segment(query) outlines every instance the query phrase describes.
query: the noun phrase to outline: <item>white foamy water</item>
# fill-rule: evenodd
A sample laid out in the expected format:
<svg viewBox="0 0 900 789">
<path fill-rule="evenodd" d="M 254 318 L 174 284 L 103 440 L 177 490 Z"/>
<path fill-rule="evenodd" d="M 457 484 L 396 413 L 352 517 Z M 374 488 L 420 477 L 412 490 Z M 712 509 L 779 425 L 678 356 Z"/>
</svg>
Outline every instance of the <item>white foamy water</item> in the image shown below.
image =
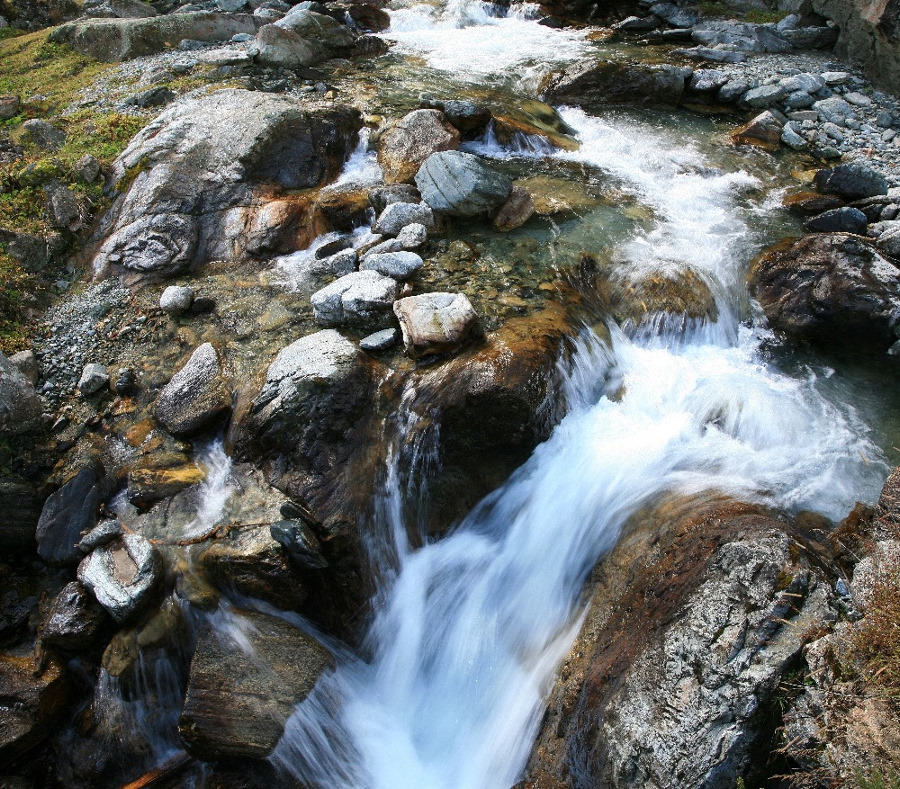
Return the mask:
<svg viewBox="0 0 900 789">
<path fill-rule="evenodd" d="M 556 64 L 565 63 L 587 53 L 588 49 L 584 31 L 565 29 L 558 30 L 539 25 L 529 19 L 534 13 L 534 7 L 529 4 L 518 5 L 516 15 L 499 16 L 496 7 L 486 3 L 458 0 L 443 6 L 411 3 L 391 12 L 391 28 L 382 37 L 397 43 L 397 51 L 423 57 L 430 67 L 453 74 L 454 79 L 475 82 L 508 81 L 514 74 L 519 85 L 535 85 L 538 77 Z"/>
<path fill-rule="evenodd" d="M 689 266 L 709 282 L 719 306 L 720 322 L 677 333 L 642 331 L 629 338 L 613 327 L 611 348 L 586 331 L 568 373 L 568 415 L 509 482 L 481 503 L 449 537 L 413 551 L 399 538 L 407 524 L 393 523 L 398 567 L 369 633 L 370 660 L 345 660 L 296 711 L 275 754 L 275 761 L 310 786 L 334 789 L 507 789 L 519 779 L 541 719 L 544 697 L 579 625 L 578 593 L 589 570 L 614 544 L 627 517 L 660 493 L 714 491 L 791 510 L 812 509 L 839 519 L 858 498 L 873 499 L 885 469 L 853 410 L 831 404 L 819 394 L 815 378 L 794 379 L 769 368 L 760 352 L 760 331 L 737 321 L 743 266 L 756 241 L 747 224 L 741 194 L 755 182 L 748 174 L 715 172 L 695 149 L 670 144 L 659 132 L 624 120 L 603 121 L 569 109 L 562 116 L 580 133 L 582 150 L 557 155 L 590 163 L 653 209 L 656 222 L 617 250 L 623 274 Z M 402 508 L 387 506 L 382 517 L 401 519 Z"/>
<path fill-rule="evenodd" d="M 198 489 L 196 516 L 183 530 L 183 539 L 207 534 L 222 520 L 229 500 L 235 492 L 235 485 L 232 477 L 233 463 L 231 457 L 225 452 L 223 439 L 219 438 L 197 450 L 197 463 L 207 474 Z"/>
</svg>

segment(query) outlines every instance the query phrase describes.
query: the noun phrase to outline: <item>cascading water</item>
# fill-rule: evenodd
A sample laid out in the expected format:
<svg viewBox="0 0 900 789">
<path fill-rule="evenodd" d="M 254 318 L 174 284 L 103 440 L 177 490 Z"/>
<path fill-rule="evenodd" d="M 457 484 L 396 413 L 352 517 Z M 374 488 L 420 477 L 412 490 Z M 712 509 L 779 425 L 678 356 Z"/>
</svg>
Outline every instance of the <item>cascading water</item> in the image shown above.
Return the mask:
<svg viewBox="0 0 900 789">
<path fill-rule="evenodd" d="M 393 545 L 384 553 L 397 557 L 398 566 L 367 638 L 371 659 L 345 659 L 296 710 L 273 759 L 308 785 L 333 789 L 507 789 L 519 778 L 536 732 L 548 686 L 579 625 L 578 594 L 588 572 L 601 555 L 613 547 L 625 521 L 639 507 L 664 492 L 692 493 L 710 490 L 791 510 L 809 508 L 840 519 L 858 498 L 874 497 L 885 469 L 854 412 L 831 405 L 817 390 L 815 377 L 794 380 L 769 367 L 759 349 L 765 330 L 739 323 L 748 312 L 742 267 L 760 243 L 747 219 L 760 205 L 743 206 L 742 192 L 759 184 L 749 174 L 716 171 L 695 149 L 673 146 L 664 136 L 633 120 L 592 118 L 577 110 L 563 110 L 563 118 L 580 133 L 581 150 L 556 155 L 599 168 L 653 211 L 655 226 L 622 244 L 615 258 L 623 277 L 689 268 L 709 285 L 720 315 L 716 324 L 695 322 L 677 334 L 648 326 L 627 336 L 613 325 L 610 345 L 585 330 L 566 380 L 569 414 L 510 481 L 480 504 L 448 537 L 413 551 L 402 538 L 408 524 L 392 523 Z M 436 37 L 421 46 L 432 64 L 460 63 L 455 42 L 437 53 Z M 382 516 L 400 521 L 402 506 L 382 507 Z"/>
</svg>

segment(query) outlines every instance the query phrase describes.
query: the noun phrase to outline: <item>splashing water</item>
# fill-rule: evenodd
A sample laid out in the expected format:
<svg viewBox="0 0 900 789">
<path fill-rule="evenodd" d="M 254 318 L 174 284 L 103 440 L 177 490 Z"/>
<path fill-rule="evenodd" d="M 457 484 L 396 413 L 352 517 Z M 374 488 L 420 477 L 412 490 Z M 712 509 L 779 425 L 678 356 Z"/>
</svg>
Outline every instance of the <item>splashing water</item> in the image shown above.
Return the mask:
<svg viewBox="0 0 900 789">
<path fill-rule="evenodd" d="M 633 121 L 593 119 L 578 110 L 563 110 L 564 119 L 580 132 L 582 150 L 557 156 L 598 166 L 653 210 L 656 224 L 618 249 L 623 276 L 688 267 L 709 282 L 721 315 L 716 325 L 695 325 L 677 334 L 647 327 L 629 337 L 613 326 L 609 346 L 585 331 L 567 376 L 568 415 L 507 484 L 483 501 L 449 537 L 414 551 L 402 540 L 407 524 L 394 522 L 391 550 L 399 566 L 369 633 L 370 660 L 344 660 L 296 710 L 272 759 L 307 785 L 332 789 L 508 789 L 520 776 L 541 718 L 542 703 L 557 667 L 579 627 L 578 595 L 587 574 L 600 556 L 614 546 L 624 522 L 636 509 L 664 492 L 694 493 L 711 490 L 789 510 L 813 509 L 835 519 L 844 516 L 857 498 L 874 498 L 885 468 L 856 415 L 823 399 L 814 376 L 799 380 L 770 369 L 759 352 L 761 331 L 739 323 L 744 293 L 742 263 L 759 242 L 747 224 L 742 192 L 758 183 L 747 174 L 717 172 L 691 147 L 675 148 L 658 133 Z M 382 517 L 401 521 L 402 507 L 382 507 Z"/>
<path fill-rule="evenodd" d="M 223 518 L 228 502 L 236 490 L 232 476 L 232 460 L 225 451 L 223 439 L 219 438 L 197 451 L 197 463 L 206 470 L 206 476 L 199 488 L 197 502 L 196 516 L 184 529 L 183 538 L 189 538 L 209 533 Z"/>
</svg>

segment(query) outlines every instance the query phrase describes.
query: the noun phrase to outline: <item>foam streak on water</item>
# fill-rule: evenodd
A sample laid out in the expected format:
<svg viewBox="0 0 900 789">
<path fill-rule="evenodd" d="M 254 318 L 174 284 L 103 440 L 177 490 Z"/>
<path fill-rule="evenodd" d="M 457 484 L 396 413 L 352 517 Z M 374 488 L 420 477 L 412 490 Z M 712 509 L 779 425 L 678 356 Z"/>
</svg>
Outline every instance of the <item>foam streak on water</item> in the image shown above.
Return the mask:
<svg viewBox="0 0 900 789">
<path fill-rule="evenodd" d="M 860 459 L 879 457 L 853 413 L 830 404 L 817 393 L 815 378 L 795 380 L 769 368 L 760 355 L 758 331 L 738 323 L 734 306 L 741 299 L 741 263 L 754 242 L 743 216 L 739 194 L 755 181 L 745 174 L 712 172 L 697 151 L 674 147 L 649 129 L 622 121 L 607 123 L 567 109 L 563 117 L 579 131 L 584 146 L 578 153 L 562 154 L 602 168 L 625 189 L 654 209 L 654 229 L 627 242 L 618 254 L 624 273 L 687 265 L 709 280 L 719 304 L 720 323 L 677 334 L 646 332 L 628 338 L 613 326 L 611 347 L 587 331 L 568 375 L 568 415 L 511 480 L 477 507 L 452 535 L 414 551 L 396 542 L 401 567 L 370 632 L 371 661 L 344 662 L 296 712 L 274 759 L 310 785 L 339 789 L 508 789 L 520 776 L 539 723 L 544 696 L 579 624 L 578 594 L 588 571 L 602 554 L 613 547 L 627 517 L 659 493 L 716 491 L 789 509 L 811 508 L 836 519 L 845 515 L 857 497 L 874 496 L 884 465 Z M 384 516 L 399 518 L 400 508 L 387 508 Z"/>
</svg>

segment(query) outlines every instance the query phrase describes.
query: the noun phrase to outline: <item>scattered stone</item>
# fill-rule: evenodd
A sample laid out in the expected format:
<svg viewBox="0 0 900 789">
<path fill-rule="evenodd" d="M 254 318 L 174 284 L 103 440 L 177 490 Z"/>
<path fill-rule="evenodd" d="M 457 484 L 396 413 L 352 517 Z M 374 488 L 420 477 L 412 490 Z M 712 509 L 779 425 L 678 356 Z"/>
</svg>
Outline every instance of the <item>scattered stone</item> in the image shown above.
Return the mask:
<svg viewBox="0 0 900 789">
<path fill-rule="evenodd" d="M 880 110 L 875 121 L 877 125 L 883 128 L 888 128 L 892 126 L 894 122 L 894 116 L 889 110 Z"/>
<path fill-rule="evenodd" d="M 876 240 L 876 245 L 880 251 L 896 259 L 900 260 L 900 228 L 892 228 L 881 233 Z"/>
<path fill-rule="evenodd" d="M 0 121 L 4 121 L 9 120 L 19 114 L 21 107 L 21 102 L 18 96 L 12 95 L 2 95 L 0 98 Z"/>
<path fill-rule="evenodd" d="M 808 144 L 806 139 L 802 136 L 790 125 L 785 125 L 780 138 L 781 142 L 793 149 L 798 151 L 808 149 Z"/>
<path fill-rule="evenodd" d="M 826 84 L 830 86 L 841 85 L 845 84 L 850 81 L 852 75 L 848 72 L 841 71 L 839 72 L 832 71 L 822 72 L 822 77 Z"/>
<path fill-rule="evenodd" d="M 861 107 L 870 107 L 872 104 L 872 99 L 864 94 L 857 92 L 847 92 L 843 94 L 843 99 L 851 105 Z"/>
<path fill-rule="evenodd" d="M 161 391 L 153 407 L 154 416 L 167 431 L 177 436 L 188 436 L 207 428 L 231 409 L 231 395 L 223 378 L 221 364 L 218 353 L 212 343 L 204 343 L 195 350 L 188 361 L 172 378 Z"/>
<path fill-rule="evenodd" d="M 804 109 L 810 107 L 814 104 L 815 100 L 809 93 L 799 90 L 788 95 L 783 102 L 784 106 L 788 109 Z M 816 112 L 816 120 L 818 116 Z"/>
<path fill-rule="evenodd" d="M 365 351 L 370 352 L 376 352 L 390 349 L 395 345 L 399 336 L 398 330 L 394 328 L 388 328 L 366 336 L 360 342 L 360 348 Z"/>
<path fill-rule="evenodd" d="M 78 550 L 83 554 L 87 555 L 96 548 L 105 545 L 125 533 L 122 524 L 117 520 L 110 519 L 102 522 L 85 535 L 77 545 Z"/>
<path fill-rule="evenodd" d="M 239 641 L 208 626 L 201 629 L 191 665 L 185 701 L 179 724 L 179 732 L 191 754 L 204 761 L 240 758 L 265 759 L 275 747 L 295 706 L 309 694 L 321 673 L 335 662 L 330 653 L 316 640 L 281 619 L 250 611 L 234 612 L 235 625 L 230 632 L 243 634 Z"/>
<path fill-rule="evenodd" d="M 70 651 L 89 650 L 97 644 L 98 639 L 108 620 L 105 612 L 93 596 L 87 593 L 80 583 L 74 581 L 67 584 L 52 601 L 46 618 L 40 632 L 42 644 Z"/>
<path fill-rule="evenodd" d="M 36 536 L 39 556 L 48 564 L 65 565 L 77 563 L 82 556 L 77 548 L 83 533 L 93 529 L 98 519 L 98 511 L 105 492 L 95 469 L 89 466 L 82 469 L 48 497 L 44 504 L 36 530 Z"/>
<path fill-rule="evenodd" d="M 413 184 L 391 184 L 383 186 L 374 187 L 369 194 L 369 200 L 377 216 L 380 216 L 387 206 L 394 203 L 409 203 L 418 204 L 422 200 L 417 190 Z"/>
<path fill-rule="evenodd" d="M 31 119 L 24 122 L 23 127 L 25 138 L 38 148 L 49 151 L 56 151 L 65 143 L 67 136 L 65 132 L 40 119 Z"/>
<path fill-rule="evenodd" d="M 85 588 L 89 589 L 114 620 L 119 623 L 125 622 L 141 610 L 148 602 L 162 576 L 162 560 L 157 550 L 144 538 L 135 534 L 125 534 L 112 542 L 97 548 L 80 562 L 77 573 L 78 580 Z"/>
<path fill-rule="evenodd" d="M 311 528 L 301 520 L 294 519 L 276 522 L 269 527 L 270 535 L 283 549 L 293 563 L 303 569 L 322 569 L 328 566 L 328 562 L 323 555 L 321 545 Z M 390 329 L 380 333 L 390 332 L 397 334 L 397 329 Z"/>
<path fill-rule="evenodd" d="M 81 211 L 75 195 L 68 187 L 59 183 L 51 183 L 43 188 L 48 198 L 47 205 L 47 216 L 52 226 L 59 230 L 66 230 L 77 231 L 81 226 Z"/>
<path fill-rule="evenodd" d="M 191 287 L 185 286 L 168 286 L 163 292 L 160 298 L 159 303 L 160 308 L 165 312 L 171 315 L 179 315 L 189 311 L 194 299 L 194 291 Z"/>
<path fill-rule="evenodd" d="M 424 264 L 423 259 L 415 253 L 407 251 L 400 251 L 380 254 L 370 254 L 366 256 L 360 266 L 361 271 L 374 271 L 397 280 L 406 280 L 415 274 Z"/>
<path fill-rule="evenodd" d="M 85 396 L 91 396 L 105 389 L 109 383 L 109 375 L 107 369 L 104 365 L 97 363 L 91 363 L 85 366 L 78 383 L 78 390 Z"/>
<path fill-rule="evenodd" d="M 317 322 L 325 326 L 338 326 L 346 324 L 353 324 L 361 326 L 376 326 L 389 320 L 391 308 L 396 299 L 399 287 L 397 281 L 374 270 L 353 272 L 342 277 L 312 295 L 311 301 Z"/>
<path fill-rule="evenodd" d="M 425 203 L 395 202 L 386 206 L 379 216 L 372 228 L 373 233 L 395 236 L 410 224 L 417 223 L 429 228 L 434 227 L 434 217 L 431 207 Z"/>
<path fill-rule="evenodd" d="M 132 106 L 144 108 L 163 106 L 173 101 L 178 96 L 175 92 L 164 86 L 155 86 L 127 97 L 121 102 L 126 106 Z"/>
<path fill-rule="evenodd" d="M 834 168 L 819 170 L 814 177 L 814 185 L 818 191 L 830 194 L 835 194 L 847 199 L 854 199 L 887 194 L 888 190 L 888 183 L 884 176 L 863 162 L 851 162 L 838 165 Z"/>
<path fill-rule="evenodd" d="M 456 216 L 470 217 L 493 212 L 506 202 L 512 190 L 512 183 L 510 179 L 494 170 L 477 156 L 457 151 L 448 151 L 431 155 L 421 167 L 415 177 L 417 186 L 425 202 L 434 210 Z"/>
<path fill-rule="evenodd" d="M 345 249 L 324 259 L 325 268 L 335 276 L 340 277 L 353 272 L 357 270 L 358 254 L 355 249 Z"/>
<path fill-rule="evenodd" d="M 769 150 L 776 150 L 780 143 L 783 130 L 783 125 L 771 111 L 767 110 L 751 119 L 748 123 L 732 132 L 730 136 L 732 141 L 736 144 L 747 144 L 757 146 Z"/>
<path fill-rule="evenodd" d="M 818 114 L 819 118 L 823 121 L 829 121 L 840 125 L 846 122 L 847 119 L 852 118 L 854 114 L 852 106 L 838 96 L 835 96 L 814 102 L 812 107 Z"/>
<path fill-rule="evenodd" d="M 411 223 L 403 228 L 397 236 L 396 241 L 403 250 L 410 250 L 418 248 L 425 244 L 428 238 L 428 229 L 424 224 L 418 223 Z"/>
<path fill-rule="evenodd" d="M 531 195 L 527 190 L 519 186 L 513 186 L 512 190 L 508 199 L 501 207 L 494 219 L 494 227 L 501 232 L 507 232 L 522 226 L 528 221 L 535 212 L 535 205 Z"/>
<path fill-rule="evenodd" d="M 399 320 L 407 354 L 415 359 L 454 351 L 474 335 L 478 325 L 477 315 L 465 294 L 434 292 L 399 299 L 394 305 L 394 312 Z"/>
<path fill-rule="evenodd" d="M 715 91 L 722 87 L 729 81 L 729 77 L 725 72 L 715 69 L 695 69 L 690 79 L 689 84 L 690 89 L 694 91 L 703 93 Z"/>
<path fill-rule="evenodd" d="M 411 112 L 382 134 L 378 151 L 378 161 L 384 171 L 386 182 L 411 182 L 420 167 L 432 154 L 441 151 L 453 151 L 458 148 L 460 140 L 460 132 L 451 125 L 440 111 L 424 109 Z M 404 224 L 414 221 L 423 221 L 420 219 L 408 219 Z"/>
<path fill-rule="evenodd" d="M 113 385 L 114 392 L 121 396 L 127 396 L 133 394 L 137 389 L 137 378 L 135 372 L 130 368 L 122 368 L 118 373 Z"/>
<path fill-rule="evenodd" d="M 765 85 L 754 88 L 745 93 L 741 100 L 741 103 L 753 108 L 767 108 L 777 104 L 791 92 L 780 85 Z"/>
<path fill-rule="evenodd" d="M 803 227 L 809 232 L 825 233 L 842 232 L 860 235 L 865 235 L 867 226 L 867 219 L 865 214 L 858 209 L 849 207 L 840 207 L 825 212 L 808 220 Z"/>
<path fill-rule="evenodd" d="M 43 408 L 40 400 L 32 385 L 18 368 L 0 352 L 0 436 L 16 435 L 34 430 L 39 426 Z"/>
</svg>

